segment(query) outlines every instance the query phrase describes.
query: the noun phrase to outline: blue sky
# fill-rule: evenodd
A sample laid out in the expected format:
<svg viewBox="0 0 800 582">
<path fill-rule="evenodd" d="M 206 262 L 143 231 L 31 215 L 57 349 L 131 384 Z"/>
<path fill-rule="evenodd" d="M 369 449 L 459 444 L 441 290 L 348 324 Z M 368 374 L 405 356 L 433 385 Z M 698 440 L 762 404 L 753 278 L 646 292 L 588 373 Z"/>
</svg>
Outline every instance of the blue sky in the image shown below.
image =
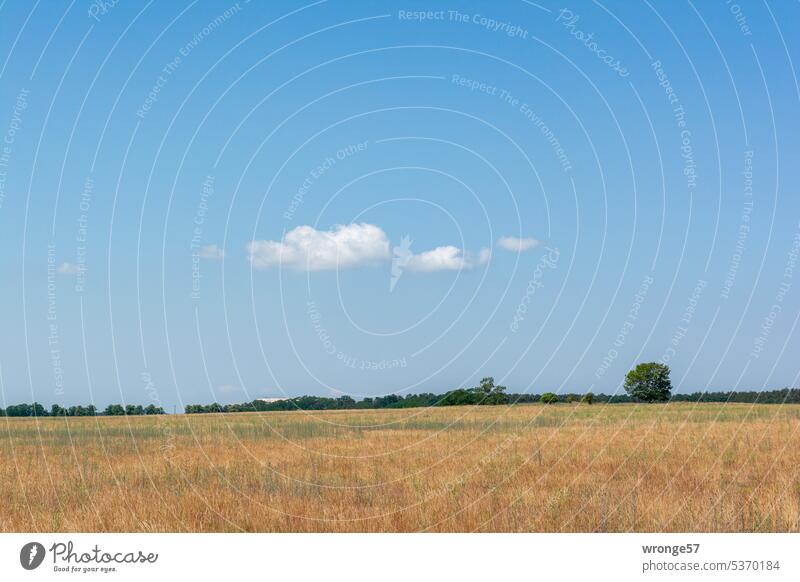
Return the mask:
<svg viewBox="0 0 800 582">
<path fill-rule="evenodd" d="M 641 360 L 666 361 L 679 391 L 775 388 L 797 384 L 799 287 L 794 278 L 799 237 L 797 40 L 785 23 L 798 19 L 796 3 L 577 3 L 485 2 L 25 2 L 9 0 L 0 4 L 0 155 L 1 308 L 0 363 L 3 401 L 160 403 L 233 402 L 266 396 L 442 392 L 492 375 L 514 391 L 616 392 L 627 370 Z"/>
</svg>

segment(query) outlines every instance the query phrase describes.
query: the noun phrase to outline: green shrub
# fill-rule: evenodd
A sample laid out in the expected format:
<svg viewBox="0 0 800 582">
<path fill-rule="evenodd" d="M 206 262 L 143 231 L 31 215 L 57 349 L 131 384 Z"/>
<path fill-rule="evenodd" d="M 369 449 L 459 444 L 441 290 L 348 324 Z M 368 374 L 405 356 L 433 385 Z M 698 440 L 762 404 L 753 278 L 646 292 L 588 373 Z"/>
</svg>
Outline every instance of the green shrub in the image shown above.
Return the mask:
<svg viewBox="0 0 800 582">
<path fill-rule="evenodd" d="M 558 396 L 551 392 L 547 392 L 542 394 L 539 401 L 545 404 L 550 404 L 558 402 Z"/>
</svg>

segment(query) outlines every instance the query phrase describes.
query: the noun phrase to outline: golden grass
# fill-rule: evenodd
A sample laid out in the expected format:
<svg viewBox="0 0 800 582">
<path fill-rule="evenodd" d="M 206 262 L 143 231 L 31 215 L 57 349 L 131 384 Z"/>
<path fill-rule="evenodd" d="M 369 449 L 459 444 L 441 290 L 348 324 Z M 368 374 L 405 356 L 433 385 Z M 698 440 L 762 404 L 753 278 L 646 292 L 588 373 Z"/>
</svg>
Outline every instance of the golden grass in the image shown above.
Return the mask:
<svg viewBox="0 0 800 582">
<path fill-rule="evenodd" d="M 800 527 L 800 406 L 676 403 L 664 405 L 568 405 L 236 414 L 156 417 L 0 419 L 0 531 L 278 531 L 282 532 L 403 531 L 494 531 L 513 532 L 606 531 L 798 531 Z"/>
</svg>

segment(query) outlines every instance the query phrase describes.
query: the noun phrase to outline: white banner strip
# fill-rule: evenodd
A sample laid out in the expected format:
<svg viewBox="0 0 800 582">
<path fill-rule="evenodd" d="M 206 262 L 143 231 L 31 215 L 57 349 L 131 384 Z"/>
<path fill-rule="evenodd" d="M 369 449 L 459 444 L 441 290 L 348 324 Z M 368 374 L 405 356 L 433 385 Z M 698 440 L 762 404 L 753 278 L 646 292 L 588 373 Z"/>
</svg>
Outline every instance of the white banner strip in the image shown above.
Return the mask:
<svg viewBox="0 0 800 582">
<path fill-rule="evenodd" d="M 137 580 L 237 579 L 365 581 L 452 580 L 467 581 L 508 580 L 512 581 L 553 580 L 758 580 L 800 580 L 800 534 L 686 534 L 10 534 L 0 535 L 0 580 L 94 579 Z"/>
</svg>

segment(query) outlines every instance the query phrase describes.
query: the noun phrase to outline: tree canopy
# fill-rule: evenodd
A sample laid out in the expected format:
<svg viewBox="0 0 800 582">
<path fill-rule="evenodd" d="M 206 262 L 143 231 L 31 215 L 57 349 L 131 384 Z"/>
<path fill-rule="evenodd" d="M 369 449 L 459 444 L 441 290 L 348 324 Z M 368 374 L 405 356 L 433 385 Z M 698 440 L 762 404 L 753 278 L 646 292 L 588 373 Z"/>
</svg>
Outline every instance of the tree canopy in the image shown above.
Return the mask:
<svg viewBox="0 0 800 582">
<path fill-rule="evenodd" d="M 653 362 L 639 364 L 626 375 L 624 386 L 627 393 L 636 400 L 647 402 L 665 401 L 670 398 L 672 386 L 669 376 L 671 371 L 667 365 Z"/>
</svg>

